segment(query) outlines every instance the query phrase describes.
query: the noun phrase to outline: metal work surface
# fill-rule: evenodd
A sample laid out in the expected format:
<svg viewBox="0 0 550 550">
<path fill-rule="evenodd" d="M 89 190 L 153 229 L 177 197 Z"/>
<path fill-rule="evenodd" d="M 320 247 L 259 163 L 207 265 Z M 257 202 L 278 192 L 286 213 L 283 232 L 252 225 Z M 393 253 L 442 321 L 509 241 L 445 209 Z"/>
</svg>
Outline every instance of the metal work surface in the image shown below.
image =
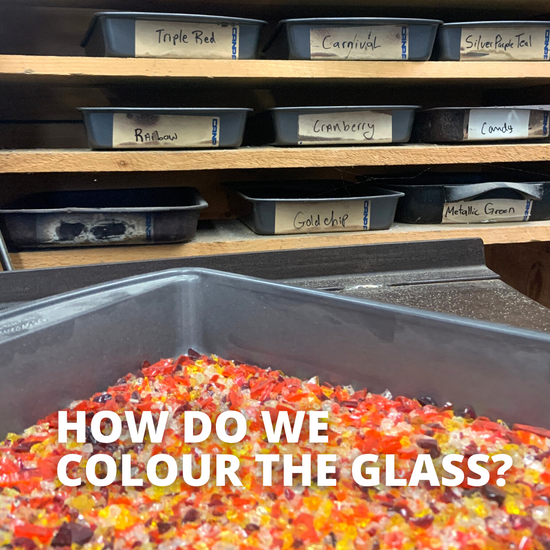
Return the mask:
<svg viewBox="0 0 550 550">
<path fill-rule="evenodd" d="M 550 359 L 550 335 L 429 312 L 308 290 L 242 276 L 199 269 L 185 269 L 151 274 L 81 290 L 8 311 L 0 315 L 0 439 L 8 430 L 18 432 L 44 415 L 103 389 L 122 375 L 138 369 L 144 360 L 153 361 L 187 352 L 188 348 L 283 371 L 290 375 L 307 378 L 317 375 L 333 384 L 352 384 L 378 393 L 388 388 L 396 395 L 430 396 L 438 403 L 452 402 L 456 408 L 471 404 L 479 414 L 510 422 L 550 426 L 550 412 L 548 367 Z"/>
<path fill-rule="evenodd" d="M 23 271 L 0 273 L 0 307 L 6 308 L 64 292 L 130 276 L 179 267 L 202 267 L 284 282 L 308 288 L 325 289 L 335 293 L 460 315 L 479 320 L 505 323 L 519 327 L 550 332 L 550 310 L 531 300 L 502 282 L 497 275 L 485 266 L 482 241 L 478 239 L 371 245 L 196 257 L 177 259 Z"/>
</svg>

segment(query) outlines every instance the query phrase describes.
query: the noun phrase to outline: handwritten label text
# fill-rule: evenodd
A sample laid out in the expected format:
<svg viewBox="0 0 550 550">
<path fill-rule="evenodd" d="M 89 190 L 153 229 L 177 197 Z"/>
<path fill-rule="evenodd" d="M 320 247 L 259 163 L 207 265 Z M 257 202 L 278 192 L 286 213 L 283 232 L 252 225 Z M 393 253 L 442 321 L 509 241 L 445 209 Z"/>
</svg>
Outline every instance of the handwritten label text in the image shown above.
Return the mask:
<svg viewBox="0 0 550 550">
<path fill-rule="evenodd" d="M 460 60 L 549 60 L 550 28 L 541 27 L 488 27 L 464 28 L 461 35 Z"/>
<path fill-rule="evenodd" d="M 408 58 L 408 27 L 383 25 L 379 26 L 344 27 L 334 28 L 311 28 L 310 33 L 310 47 L 311 59 L 363 60 L 368 59 L 403 60 Z"/>
<path fill-rule="evenodd" d="M 239 26 L 201 23 L 180 23 L 169 21 L 137 20 L 135 24 L 135 57 L 196 58 L 225 59 L 238 59 L 239 33 Z"/>
</svg>

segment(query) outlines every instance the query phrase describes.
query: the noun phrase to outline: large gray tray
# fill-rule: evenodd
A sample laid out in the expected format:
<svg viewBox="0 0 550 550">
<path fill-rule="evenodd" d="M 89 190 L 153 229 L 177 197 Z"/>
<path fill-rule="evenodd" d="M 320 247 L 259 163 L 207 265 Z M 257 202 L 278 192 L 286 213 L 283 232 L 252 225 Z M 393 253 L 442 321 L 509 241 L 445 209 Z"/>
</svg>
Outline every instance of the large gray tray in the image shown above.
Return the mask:
<svg viewBox="0 0 550 550">
<path fill-rule="evenodd" d="M 234 52 L 238 59 L 252 59 L 256 57 L 260 32 L 266 21 L 251 19 L 205 15 L 164 13 L 130 12 L 97 12 L 93 17 L 85 37 L 81 45 L 88 56 L 111 57 L 136 57 L 135 46 L 135 29 L 137 20 L 143 20 L 183 24 L 188 23 L 230 25 L 238 27 L 240 32 L 238 52 Z"/>
<path fill-rule="evenodd" d="M 400 26 L 407 29 L 409 34 L 409 42 L 408 61 L 428 60 L 432 52 L 438 26 L 443 22 L 439 20 L 425 19 L 398 18 L 352 17 L 350 18 L 319 18 L 289 19 L 280 21 L 273 36 L 264 49 L 270 57 L 290 59 L 312 59 L 310 43 L 310 31 L 314 29 L 331 28 Z M 402 60 L 401 56 L 395 60 Z M 374 55 L 372 59 L 377 59 Z"/>
<path fill-rule="evenodd" d="M 474 22 L 464 22 L 446 23 L 440 26 L 438 30 L 437 37 L 434 49 L 434 58 L 439 60 L 450 61 L 461 61 L 461 54 L 460 50 L 462 33 L 474 28 L 493 28 L 498 32 L 505 32 L 511 28 L 515 28 L 530 29 L 534 30 L 542 28 L 550 29 L 550 21 L 476 21 Z M 548 61 L 550 58 L 547 52 L 542 49 L 535 53 L 530 60 L 535 61 Z M 469 61 L 483 61 L 484 59 L 493 60 L 487 53 L 480 52 L 468 58 Z M 509 62 L 514 58 L 508 58 Z"/>
<path fill-rule="evenodd" d="M 310 377 L 316 374 L 334 384 L 354 384 L 378 392 L 388 388 L 396 395 L 430 396 L 441 404 L 451 400 L 457 407 L 472 404 L 478 413 L 510 422 L 528 423 L 550 427 L 550 335 L 518 329 L 296 288 L 241 276 L 200 269 L 181 269 L 141 276 L 47 299 L 0 314 L 0 438 L 8 431 L 21 431 L 41 417 L 104 388 L 129 371 L 136 371 L 143 361 L 176 356 L 191 347 L 201 351 L 282 370 L 291 375 Z"/>
<path fill-rule="evenodd" d="M 253 110 L 249 108 L 154 108 L 84 107 L 79 109 L 83 116 L 89 147 L 93 149 L 113 149 L 113 126 L 115 113 L 123 113 L 138 116 L 152 117 L 165 115 L 193 117 L 220 117 L 218 132 L 219 148 L 235 148 L 241 145 L 243 138 L 247 115 Z M 150 149 L 154 147 L 145 146 L 141 149 Z"/>
</svg>

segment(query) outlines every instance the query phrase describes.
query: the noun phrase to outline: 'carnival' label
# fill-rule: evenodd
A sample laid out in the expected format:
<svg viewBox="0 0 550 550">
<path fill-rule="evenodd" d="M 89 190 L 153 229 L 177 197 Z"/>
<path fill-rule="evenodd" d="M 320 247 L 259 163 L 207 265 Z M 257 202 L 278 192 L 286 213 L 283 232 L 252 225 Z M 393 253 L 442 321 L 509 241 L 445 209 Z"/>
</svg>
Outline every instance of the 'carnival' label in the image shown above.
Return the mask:
<svg viewBox="0 0 550 550">
<path fill-rule="evenodd" d="M 394 26 L 383 25 L 379 26 L 342 27 L 332 28 L 310 28 L 310 59 L 359 60 L 377 59 L 388 60 L 407 60 L 409 55 L 409 37 L 408 26 Z"/>
</svg>

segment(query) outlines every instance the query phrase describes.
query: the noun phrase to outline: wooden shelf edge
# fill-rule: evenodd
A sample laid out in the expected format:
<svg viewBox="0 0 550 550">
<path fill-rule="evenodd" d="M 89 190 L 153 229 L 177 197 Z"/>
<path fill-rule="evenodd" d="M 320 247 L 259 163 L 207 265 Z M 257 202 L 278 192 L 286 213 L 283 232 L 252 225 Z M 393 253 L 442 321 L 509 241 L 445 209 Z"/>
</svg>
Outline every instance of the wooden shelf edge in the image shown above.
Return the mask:
<svg viewBox="0 0 550 550">
<path fill-rule="evenodd" d="M 410 145 L 353 147 L 279 148 L 266 147 L 219 150 L 156 151 L 107 151 L 71 150 L 0 150 L 0 173 L 105 172 L 178 171 L 234 169 L 286 168 L 426 165 L 531 162 L 550 161 L 550 142 L 516 144 Z"/>
<path fill-rule="evenodd" d="M 139 261 L 209 255 L 354 245 L 466 238 L 480 238 L 487 244 L 523 243 L 535 241 L 550 242 L 550 221 L 519 223 L 476 225 L 412 225 L 398 224 L 386 231 L 340 233 L 331 233 L 312 235 L 257 236 L 238 221 L 216 222 L 213 230 L 199 231 L 195 240 L 185 244 L 72 249 L 62 249 L 15 253 L 11 255 L 15 269 L 33 269 L 109 263 Z"/>
<path fill-rule="evenodd" d="M 230 61 L 226 60 L 126 58 L 108 58 L 13 55 L 0 55 L 0 80 L 27 82 L 60 79 L 86 83 L 107 81 L 111 79 L 152 79 L 157 78 L 207 80 L 273 80 L 284 81 L 317 79 L 334 80 L 359 80 L 370 79 L 384 81 L 463 80 L 486 81 L 493 80 L 550 81 L 550 64 L 542 62 L 445 62 L 357 61 L 247 60 Z"/>
</svg>

